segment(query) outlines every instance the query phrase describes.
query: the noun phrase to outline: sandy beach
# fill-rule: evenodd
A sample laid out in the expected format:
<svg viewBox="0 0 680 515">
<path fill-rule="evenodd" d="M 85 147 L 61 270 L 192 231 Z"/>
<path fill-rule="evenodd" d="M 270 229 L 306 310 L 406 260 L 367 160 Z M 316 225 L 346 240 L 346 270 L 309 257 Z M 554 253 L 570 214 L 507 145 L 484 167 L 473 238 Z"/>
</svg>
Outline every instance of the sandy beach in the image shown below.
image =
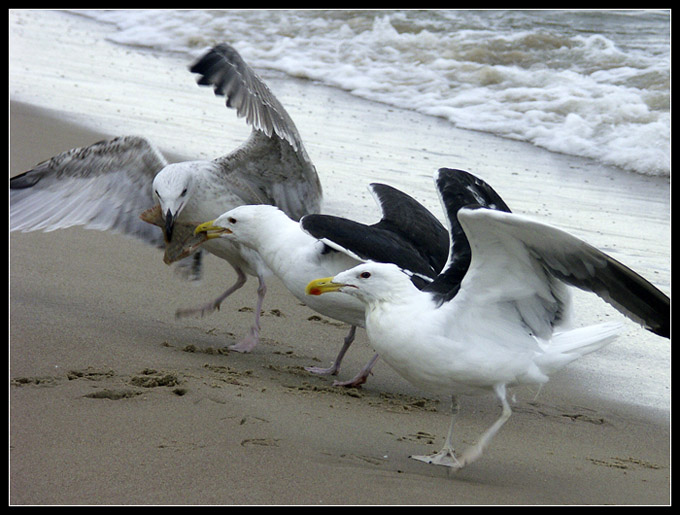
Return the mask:
<svg viewBox="0 0 680 515">
<path fill-rule="evenodd" d="M 249 355 L 223 351 L 250 328 L 257 282 L 252 279 L 214 314 L 201 319 L 175 319 L 175 309 L 199 305 L 218 296 L 235 278 L 229 266 L 212 256 L 206 260 L 206 275 L 199 285 L 184 283 L 162 260 L 162 252 L 121 236 L 76 228 L 48 233 L 12 233 L 8 236 L 10 264 L 9 398 L 10 458 L 9 503 L 16 505 L 83 504 L 384 505 L 670 504 L 670 343 L 639 328 L 595 296 L 577 293 L 574 302 L 579 325 L 614 319 L 625 321 L 625 331 L 615 343 L 561 371 L 541 392 L 517 389 L 511 417 L 480 461 L 456 473 L 408 459 L 408 455 L 434 452 L 442 446 L 449 421 L 449 403 L 414 388 L 380 361 L 363 389 L 335 388 L 331 378 L 307 374 L 305 366 L 331 364 L 348 327 L 317 315 L 298 302 L 276 279 L 271 279 L 264 307 L 261 344 Z M 458 130 L 443 121 L 353 98 L 338 91 L 274 74 L 263 74 L 295 120 L 324 185 L 327 211 L 369 221 L 378 215 L 365 185 L 376 179 L 407 190 L 441 217 L 431 178 L 439 166 L 465 168 L 486 178 L 516 211 L 540 217 L 579 236 L 616 257 L 670 294 L 670 204 L 668 179 L 641 176 L 480 133 Z M 170 157 L 217 156 L 236 146 L 248 129 L 210 93 L 195 87 L 184 65 L 150 54 L 144 60 L 130 59 L 129 67 L 99 66 L 96 80 L 86 78 L 95 64 L 86 52 L 30 94 L 43 62 L 90 42 L 91 33 L 55 37 L 55 48 L 39 53 L 28 43 L 52 34 L 39 16 L 11 32 L 10 177 L 62 151 L 124 133 L 149 134 Z M 457 438 L 459 448 L 469 445 L 500 413 L 492 396 L 462 399 Z M 360 330 L 338 377 L 349 379 L 373 354 L 364 332 Z M 97 84 L 120 80 L 120 87 L 101 98 Z M 125 49 L 108 49 L 113 63 L 126 62 Z M 169 97 L 174 105 L 169 115 L 157 106 Z M 88 119 L 95 102 L 100 116 Z M 201 125 L 191 115 L 200 109 Z M 68 86 L 50 90 L 51 82 Z M 138 94 L 126 90 L 132 81 Z"/>
</svg>

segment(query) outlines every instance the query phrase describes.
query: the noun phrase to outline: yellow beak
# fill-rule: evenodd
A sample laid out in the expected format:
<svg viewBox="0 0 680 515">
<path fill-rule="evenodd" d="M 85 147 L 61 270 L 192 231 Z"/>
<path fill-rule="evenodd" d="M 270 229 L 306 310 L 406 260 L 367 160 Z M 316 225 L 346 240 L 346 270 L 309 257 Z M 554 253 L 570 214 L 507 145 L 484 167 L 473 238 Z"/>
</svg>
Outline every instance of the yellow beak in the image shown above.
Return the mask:
<svg viewBox="0 0 680 515">
<path fill-rule="evenodd" d="M 201 233 L 205 233 L 207 240 L 221 237 L 224 234 L 231 234 L 232 232 L 230 229 L 214 225 L 215 220 L 212 220 L 201 224 L 194 229 L 194 234 L 197 235 Z"/>
<path fill-rule="evenodd" d="M 333 283 L 333 277 L 329 277 L 327 278 L 322 278 L 311 281 L 306 287 L 305 291 L 307 295 L 319 295 L 330 292 L 335 292 L 340 290 L 345 284 Z"/>
</svg>

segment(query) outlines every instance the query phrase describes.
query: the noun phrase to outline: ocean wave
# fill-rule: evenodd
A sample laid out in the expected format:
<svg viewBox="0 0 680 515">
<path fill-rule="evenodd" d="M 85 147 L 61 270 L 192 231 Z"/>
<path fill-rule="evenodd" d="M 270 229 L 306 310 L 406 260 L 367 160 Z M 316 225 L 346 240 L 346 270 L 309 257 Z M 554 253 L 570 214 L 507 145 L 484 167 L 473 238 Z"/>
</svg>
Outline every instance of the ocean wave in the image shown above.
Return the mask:
<svg viewBox="0 0 680 515">
<path fill-rule="evenodd" d="M 85 11 L 80 13 L 118 27 L 111 38 L 115 43 L 194 55 L 217 42 L 228 41 L 255 67 L 274 69 L 296 77 L 323 82 L 363 98 L 443 118 L 457 126 L 532 143 L 551 151 L 591 158 L 613 166 L 643 174 L 670 176 L 670 41 L 669 17 L 663 12 L 458 11 L 153 11 Z"/>
</svg>

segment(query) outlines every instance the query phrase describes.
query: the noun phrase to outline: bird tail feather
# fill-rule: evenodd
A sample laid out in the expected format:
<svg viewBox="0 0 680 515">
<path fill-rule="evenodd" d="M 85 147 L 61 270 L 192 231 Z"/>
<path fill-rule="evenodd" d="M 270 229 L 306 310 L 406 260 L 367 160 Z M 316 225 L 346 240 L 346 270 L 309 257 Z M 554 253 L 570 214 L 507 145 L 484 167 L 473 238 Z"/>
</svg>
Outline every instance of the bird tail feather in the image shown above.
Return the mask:
<svg viewBox="0 0 680 515">
<path fill-rule="evenodd" d="M 575 360 L 599 349 L 612 342 L 620 334 L 623 324 L 619 323 L 604 323 L 597 325 L 575 329 L 555 334 L 545 349 L 545 353 L 536 359 L 536 364 L 542 372 L 548 376 Z"/>
</svg>

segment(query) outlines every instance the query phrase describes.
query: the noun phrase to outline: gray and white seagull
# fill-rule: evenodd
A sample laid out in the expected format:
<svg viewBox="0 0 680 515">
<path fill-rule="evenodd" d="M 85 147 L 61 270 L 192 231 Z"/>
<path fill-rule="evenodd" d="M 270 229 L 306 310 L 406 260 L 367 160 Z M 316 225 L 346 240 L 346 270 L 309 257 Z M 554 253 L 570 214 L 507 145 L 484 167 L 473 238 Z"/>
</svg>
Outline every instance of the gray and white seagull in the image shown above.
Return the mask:
<svg viewBox="0 0 680 515">
<path fill-rule="evenodd" d="M 67 151 L 39 164 L 35 168 L 10 179 L 10 231 L 49 231 L 75 226 L 119 233 L 135 237 L 149 244 L 166 246 L 166 263 L 191 253 L 193 229 L 199 222 L 214 218 L 234 207 L 245 204 L 270 204 L 278 207 L 294 220 L 321 210 L 322 190 L 316 171 L 305 150 L 295 125 L 286 111 L 267 86 L 230 45 L 220 44 L 209 50 L 189 70 L 200 75 L 198 84 L 212 86 L 216 95 L 226 96 L 226 106 L 232 108 L 253 127 L 249 138 L 235 150 L 211 161 L 203 160 L 169 163 L 157 148 L 144 137 L 124 136 Z M 226 240 L 214 240 L 204 244 L 201 248 L 229 262 L 237 274 L 236 282 L 215 300 L 197 309 L 178 310 L 177 315 L 203 314 L 216 310 L 226 297 L 244 285 L 248 275 L 256 276 L 259 282 L 255 321 L 249 333 L 230 349 L 249 352 L 259 341 L 259 316 L 266 289 L 265 278 L 270 272 L 255 251 Z M 191 261 L 195 271 L 200 272 L 200 249 L 183 261 Z M 161 232 L 150 223 L 161 226 Z M 139 219 L 143 211 L 145 222 Z"/>
</svg>

